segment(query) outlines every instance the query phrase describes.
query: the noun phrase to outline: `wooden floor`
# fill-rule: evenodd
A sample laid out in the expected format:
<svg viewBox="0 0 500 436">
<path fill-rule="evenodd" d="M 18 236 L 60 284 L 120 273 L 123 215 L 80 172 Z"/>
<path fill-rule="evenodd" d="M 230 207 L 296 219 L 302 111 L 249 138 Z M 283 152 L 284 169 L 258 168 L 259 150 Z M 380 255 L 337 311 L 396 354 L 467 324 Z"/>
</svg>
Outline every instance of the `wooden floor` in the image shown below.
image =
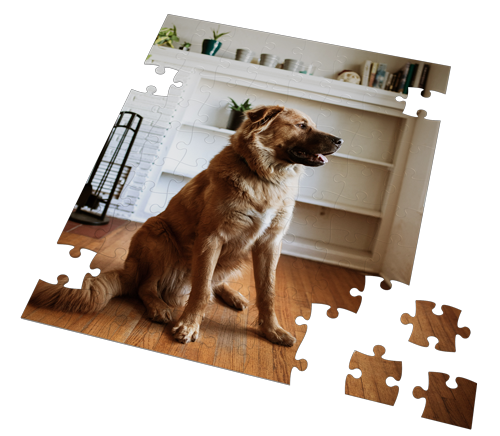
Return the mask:
<svg viewBox="0 0 500 436">
<path fill-rule="evenodd" d="M 294 321 L 299 315 L 309 319 L 312 302 L 331 305 L 328 315 L 333 318 L 338 315 L 337 308 L 358 312 L 362 297 L 352 297 L 349 292 L 353 288 L 364 290 L 365 276 L 355 271 L 282 255 L 277 268 L 276 309 L 281 324 L 297 338 L 297 342 L 292 349 L 274 345 L 256 334 L 255 324 L 257 316 L 255 304 L 256 295 L 251 264 L 238 283 L 230 284 L 251 300 L 250 308 L 241 312 L 229 307 L 217 299 L 210 306 L 201 327 L 200 337 L 196 342 L 184 345 L 175 341 L 171 333 L 172 324 L 166 325 L 151 322 L 145 316 L 145 309 L 140 300 L 130 297 L 114 298 L 103 311 L 97 314 L 73 314 L 27 305 L 22 318 L 138 347 L 288 384 L 293 366 L 305 370 L 306 362 L 295 360 L 296 351 L 305 336 L 306 326 L 297 326 Z M 76 233 L 68 226 L 57 242 L 73 246 L 72 255 L 76 255 L 81 247 L 97 252 L 90 268 L 100 268 L 103 272 L 122 267 L 130 240 L 141 224 L 129 222 L 116 229 L 109 228 L 107 235 L 98 239 L 89 237 L 92 231 Z M 440 378 L 440 384 L 433 384 L 428 393 L 416 387 L 415 397 L 428 396 L 423 417 L 471 429 L 476 383 L 464 380 L 461 389 L 449 390 Z M 350 395 L 388 404 L 394 404 L 394 392 L 384 384 L 387 374 L 377 365 L 369 367 L 372 378 L 366 377 L 345 387 Z M 431 319 L 423 321 L 431 327 L 425 331 L 436 336 L 455 327 L 460 310 L 453 318 L 441 317 L 439 325 L 434 325 Z M 440 376 L 445 382 L 449 376 L 430 372 L 429 378 Z M 178 318 L 183 311 L 181 307 L 174 312 L 174 319 Z M 378 379 L 382 388 L 373 389 Z"/>
<path fill-rule="evenodd" d="M 292 367 L 305 370 L 306 362 L 294 360 L 296 352 L 305 335 L 306 326 L 295 325 L 295 317 L 302 316 L 309 319 L 312 303 L 323 303 L 331 306 L 327 316 L 336 317 L 338 307 L 357 313 L 362 297 L 352 297 L 349 292 L 353 288 L 364 290 L 365 278 L 361 273 L 338 267 L 282 255 L 277 270 L 276 309 L 281 325 L 297 338 L 297 343 L 291 348 L 274 345 L 257 334 L 255 328 L 257 315 L 255 286 L 251 264 L 238 283 L 231 283 L 231 287 L 238 290 L 250 300 L 250 307 L 242 312 L 232 309 L 218 299 L 211 304 L 201 325 L 200 337 L 196 342 L 184 345 L 175 341 L 171 333 L 172 323 L 167 325 L 150 322 L 145 316 L 145 308 L 140 300 L 129 297 L 119 297 L 112 300 L 104 310 L 97 314 L 73 314 L 27 305 L 22 317 L 26 319 L 179 357 L 283 383 L 289 384 Z M 122 267 L 130 240 L 141 224 L 130 222 L 99 239 L 64 231 L 57 243 L 75 246 L 73 253 L 79 248 L 86 248 L 97 252 L 90 268 L 100 268 L 102 272 Z M 181 307 L 174 312 L 174 319 L 178 319 L 182 312 Z"/>
</svg>

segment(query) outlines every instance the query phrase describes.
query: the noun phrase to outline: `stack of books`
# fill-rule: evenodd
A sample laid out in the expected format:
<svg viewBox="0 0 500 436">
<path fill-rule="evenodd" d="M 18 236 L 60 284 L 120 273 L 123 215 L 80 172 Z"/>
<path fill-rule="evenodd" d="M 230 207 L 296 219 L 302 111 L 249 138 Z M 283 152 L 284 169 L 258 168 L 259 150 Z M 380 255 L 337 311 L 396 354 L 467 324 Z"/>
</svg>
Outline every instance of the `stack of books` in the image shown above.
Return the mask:
<svg viewBox="0 0 500 436">
<path fill-rule="evenodd" d="M 408 94 L 408 88 L 413 87 L 425 89 L 430 67 L 430 65 L 422 63 L 412 64 L 408 62 L 397 73 L 390 73 L 386 70 L 387 64 L 374 62 L 367 60 L 364 65 L 362 77 L 361 85 L 377 88 L 400 93 Z"/>
</svg>

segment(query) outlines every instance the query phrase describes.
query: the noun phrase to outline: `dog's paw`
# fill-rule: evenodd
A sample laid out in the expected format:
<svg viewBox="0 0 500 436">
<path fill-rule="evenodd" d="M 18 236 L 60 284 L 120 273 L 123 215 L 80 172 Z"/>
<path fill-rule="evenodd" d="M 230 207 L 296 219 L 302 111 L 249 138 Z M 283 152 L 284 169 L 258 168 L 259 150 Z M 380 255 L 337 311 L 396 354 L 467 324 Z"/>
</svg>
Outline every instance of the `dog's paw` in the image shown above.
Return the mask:
<svg viewBox="0 0 500 436">
<path fill-rule="evenodd" d="M 148 308 L 147 312 L 148 318 L 150 318 L 153 322 L 162 323 L 169 323 L 172 319 L 172 313 L 169 307 L 165 305 L 164 307 L 156 307 Z"/>
<path fill-rule="evenodd" d="M 260 333 L 271 342 L 275 344 L 290 347 L 294 345 L 296 341 L 295 337 L 294 337 L 288 332 L 281 327 L 280 326 L 272 328 L 267 328 L 261 325 L 260 329 Z"/>
<path fill-rule="evenodd" d="M 226 296 L 224 296 L 224 301 L 230 306 L 235 308 L 239 310 L 243 310 L 247 308 L 249 304 L 249 303 L 248 299 L 244 297 L 241 293 L 237 292 L 234 293 Z"/>
<path fill-rule="evenodd" d="M 184 344 L 196 341 L 199 335 L 199 331 L 200 325 L 195 322 L 190 322 L 184 321 L 180 319 L 173 328 L 172 331 L 175 339 L 179 342 Z"/>
</svg>

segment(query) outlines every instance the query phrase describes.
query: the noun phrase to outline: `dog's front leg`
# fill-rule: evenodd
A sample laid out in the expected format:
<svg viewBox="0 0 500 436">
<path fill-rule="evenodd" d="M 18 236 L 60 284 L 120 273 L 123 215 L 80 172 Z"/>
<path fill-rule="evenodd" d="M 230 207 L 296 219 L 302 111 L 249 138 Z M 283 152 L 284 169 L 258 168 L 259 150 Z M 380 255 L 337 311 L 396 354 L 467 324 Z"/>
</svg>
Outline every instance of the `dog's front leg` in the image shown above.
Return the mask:
<svg viewBox="0 0 500 436">
<path fill-rule="evenodd" d="M 219 237 L 215 236 L 204 237 L 198 236 L 195 241 L 193 250 L 192 273 L 192 289 L 186 306 L 182 315 L 175 325 L 172 331 L 176 340 L 182 343 L 186 343 L 194 341 L 198 338 L 199 330 L 206 308 L 212 297 L 212 278 L 222 247 L 222 242 Z"/>
<path fill-rule="evenodd" d="M 276 316 L 274 308 L 275 288 L 275 281 L 276 269 L 281 250 L 281 240 L 278 236 L 266 235 L 256 242 L 252 250 L 254 273 L 257 295 L 257 304 L 259 312 L 259 332 L 270 341 L 277 344 L 287 346 L 293 346 L 296 340 L 292 335 L 281 327 Z"/>
</svg>

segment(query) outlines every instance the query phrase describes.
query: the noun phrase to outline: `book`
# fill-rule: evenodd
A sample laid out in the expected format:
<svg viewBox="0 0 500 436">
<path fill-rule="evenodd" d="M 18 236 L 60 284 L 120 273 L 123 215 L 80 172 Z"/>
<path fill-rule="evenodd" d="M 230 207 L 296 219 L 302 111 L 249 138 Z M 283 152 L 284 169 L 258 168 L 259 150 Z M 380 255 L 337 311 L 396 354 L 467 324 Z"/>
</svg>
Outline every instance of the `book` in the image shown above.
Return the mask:
<svg viewBox="0 0 500 436">
<path fill-rule="evenodd" d="M 401 74 L 399 82 L 396 89 L 395 90 L 396 92 L 401 93 L 403 92 L 410 65 L 408 61 L 403 68 L 401 70 Z"/>
<path fill-rule="evenodd" d="M 366 60 L 364 65 L 362 75 L 362 80 L 361 85 L 368 86 L 370 75 L 372 62 L 370 60 Z"/>
<path fill-rule="evenodd" d="M 394 76 L 392 73 L 388 73 L 385 78 L 384 81 L 382 89 L 387 90 L 389 87 L 392 80 Z"/>
<path fill-rule="evenodd" d="M 387 66 L 385 63 L 380 63 L 376 74 L 374 82 L 373 87 L 380 89 L 382 89 L 383 82 L 386 74 L 386 70 Z"/>
<path fill-rule="evenodd" d="M 396 92 L 399 82 L 401 75 L 401 70 L 394 74 L 394 75 L 389 91 L 391 91 Z"/>
<path fill-rule="evenodd" d="M 373 65 L 372 66 L 369 81 L 368 86 L 371 87 L 373 86 L 376 75 L 378 68 L 378 63 L 375 62 L 371 64 Z"/>
<path fill-rule="evenodd" d="M 419 87 L 420 81 L 421 78 L 424 65 L 423 63 L 419 63 L 415 73 L 414 76 L 413 84 L 410 86 L 415 87 Z"/>
<path fill-rule="evenodd" d="M 426 85 L 429 72 L 430 68 L 430 65 L 428 64 L 424 64 L 423 70 L 422 73 L 420 80 L 419 86 L 417 86 L 423 90 L 425 90 Z"/>
<path fill-rule="evenodd" d="M 414 65 L 413 73 L 409 84 L 409 87 L 414 87 L 416 74 L 419 64 L 417 63 L 412 65 Z"/>
<path fill-rule="evenodd" d="M 410 64 L 408 71 L 408 72 L 403 90 L 403 94 L 408 94 L 408 90 L 410 83 L 411 83 L 414 72 L 415 64 Z"/>
</svg>

